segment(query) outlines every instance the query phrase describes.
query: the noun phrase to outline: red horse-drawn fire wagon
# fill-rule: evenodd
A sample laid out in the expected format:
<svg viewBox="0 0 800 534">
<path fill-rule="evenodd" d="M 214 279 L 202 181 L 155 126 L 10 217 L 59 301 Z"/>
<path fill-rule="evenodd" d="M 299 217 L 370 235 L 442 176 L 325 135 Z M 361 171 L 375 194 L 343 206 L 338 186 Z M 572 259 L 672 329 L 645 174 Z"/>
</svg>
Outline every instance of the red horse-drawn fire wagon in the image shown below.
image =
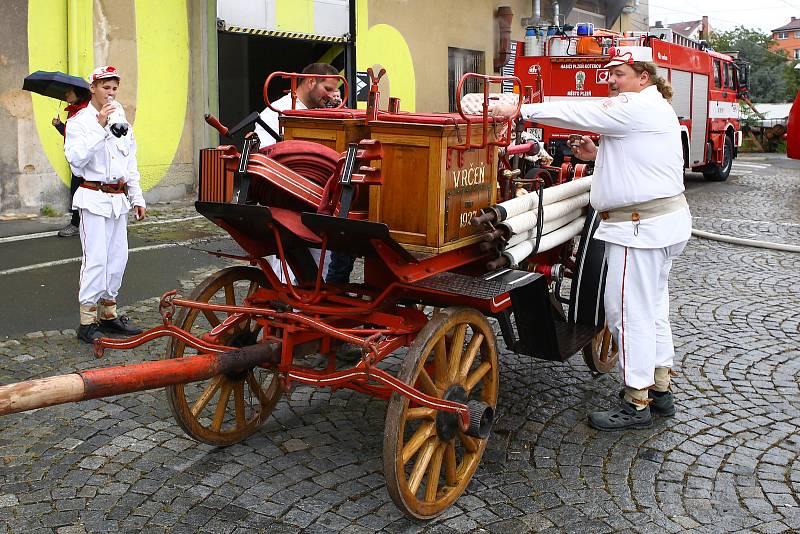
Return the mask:
<svg viewBox="0 0 800 534">
<path fill-rule="evenodd" d="M 534 357 L 562 361 L 582 350 L 592 371 L 607 372 L 616 357 L 602 315 L 603 246 L 590 238 L 598 223 L 588 206 L 588 178 L 574 178 L 561 169 L 541 167 L 539 178 L 520 181 L 513 162 L 539 152 L 536 143 L 509 146 L 514 133 L 512 121 L 500 122 L 488 115 L 489 87 L 505 78 L 483 76 L 482 112 L 478 115 L 409 113 L 379 109 L 376 77 L 366 111 L 342 108 L 286 111 L 281 121 L 285 140 L 259 150 L 256 136 L 247 137 L 242 148 L 222 146 L 201 152 L 198 212 L 226 230 L 241 249 L 241 253 L 217 252 L 242 263 L 211 275 L 185 299 L 171 290 L 160 299 L 163 324 L 130 339 L 100 339 L 94 349 L 129 349 L 166 335 L 170 341 L 162 360 L 86 371 L 0 387 L 0 413 L 11 413 L 62 403 L 165 386 L 174 417 L 190 437 L 223 447 L 246 439 L 267 419 L 284 393 L 296 382 L 317 387 L 346 388 L 388 400 L 383 456 L 388 492 L 399 508 L 411 517 L 428 518 L 440 514 L 461 495 L 479 465 L 492 426 L 501 378 L 493 321 L 498 325 L 508 349 Z M 363 259 L 363 280 L 346 284 L 326 284 L 323 275 L 329 251 Z M 343 343 L 360 348 L 360 356 L 353 364 L 336 357 Z M 230 131 L 210 116 L 207 121 L 226 135 L 256 122 L 255 113 Z M 386 364 L 387 356 L 406 348 L 398 371 Z M 316 368 L 303 357 L 312 353 L 328 357 Z M 280 259 L 280 278 L 265 259 L 271 254 Z M 531 192 L 503 203 L 517 189 L 513 182 Z M 303 75 L 276 73 L 292 80 L 292 88 Z M 561 296 L 563 279 L 569 279 L 569 296 Z"/>
</svg>

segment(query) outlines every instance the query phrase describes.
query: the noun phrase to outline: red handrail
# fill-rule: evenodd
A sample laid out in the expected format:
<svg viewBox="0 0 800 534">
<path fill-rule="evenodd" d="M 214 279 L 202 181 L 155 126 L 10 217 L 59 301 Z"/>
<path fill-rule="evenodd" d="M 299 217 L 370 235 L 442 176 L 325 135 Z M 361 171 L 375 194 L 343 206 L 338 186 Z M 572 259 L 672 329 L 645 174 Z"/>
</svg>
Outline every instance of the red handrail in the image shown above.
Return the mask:
<svg viewBox="0 0 800 534">
<path fill-rule="evenodd" d="M 296 92 L 298 79 L 313 78 L 317 78 L 338 79 L 342 81 L 345 87 L 344 96 L 338 107 L 330 109 L 339 109 L 343 108 L 349 92 L 349 86 L 346 79 L 340 75 L 307 74 L 297 73 L 292 73 L 281 71 L 277 71 L 270 74 L 265 81 L 263 89 L 263 97 L 265 105 L 274 112 L 280 114 L 282 110 L 274 108 L 268 96 L 268 88 L 271 82 L 276 76 L 285 79 L 290 79 L 291 83 L 290 89 L 287 92 L 291 94 L 292 105 L 290 109 L 295 109 L 297 97 Z"/>
<path fill-rule="evenodd" d="M 491 76 L 473 73 L 467 73 L 462 76 L 457 87 L 456 94 L 457 111 L 466 122 L 467 126 L 465 143 L 450 147 L 455 150 L 469 150 L 475 148 L 480 149 L 492 145 L 503 147 L 510 145 L 514 119 L 519 114 L 522 103 L 522 87 L 520 79 L 515 76 Z M 505 81 L 512 81 L 518 89 L 515 94 L 519 95 L 516 112 L 504 121 L 507 127 L 504 138 L 500 140 L 489 142 L 488 137 L 489 115 L 489 90 L 490 84 L 499 84 Z M 464 114 L 461 105 L 461 99 L 463 84 L 469 78 L 479 78 L 484 80 L 483 87 L 484 91 L 483 112 L 480 119 L 471 118 Z M 473 144 L 471 137 L 471 125 L 480 121 L 483 125 L 482 139 L 480 144 Z"/>
</svg>

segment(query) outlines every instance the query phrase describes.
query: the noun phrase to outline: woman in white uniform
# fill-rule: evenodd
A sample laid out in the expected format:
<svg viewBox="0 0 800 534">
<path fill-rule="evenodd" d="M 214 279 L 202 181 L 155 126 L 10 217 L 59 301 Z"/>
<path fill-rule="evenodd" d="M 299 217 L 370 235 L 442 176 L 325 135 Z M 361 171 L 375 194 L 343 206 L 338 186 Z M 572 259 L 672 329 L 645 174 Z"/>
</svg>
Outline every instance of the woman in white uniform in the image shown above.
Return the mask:
<svg viewBox="0 0 800 534">
<path fill-rule="evenodd" d="M 620 370 L 625 388 L 621 404 L 606 411 L 593 412 L 589 416 L 590 425 L 601 430 L 619 430 L 627 428 L 646 428 L 652 424 L 651 412 L 669 416 L 675 413 L 670 384 L 670 370 L 673 364 L 674 349 L 669 321 L 668 277 L 673 259 L 681 253 L 691 235 L 691 216 L 683 192 L 683 158 L 679 121 L 669 102 L 672 92 L 669 83 L 658 77 L 650 47 L 619 47 L 611 50 L 611 60 L 604 67 L 609 69 L 609 89 L 618 96 L 596 101 L 564 101 L 522 105 L 521 115 L 525 118 L 553 126 L 591 131 L 601 134 L 590 197 L 593 208 L 599 212 L 602 220 L 595 237 L 606 242 L 607 273 L 604 302 L 608 326 L 619 348 Z M 586 160 L 594 155 L 594 147 L 587 137 L 577 149 L 585 151 L 578 156 Z M 494 114 L 507 116 L 515 110 L 504 105 L 493 108 Z"/>
<path fill-rule="evenodd" d="M 73 173 L 85 179 L 73 196 L 73 208 L 80 210 L 80 235 L 83 252 L 78 298 L 80 306 L 80 325 L 77 332 L 77 338 L 91 344 L 105 333 L 133 335 L 142 331 L 128 324 L 127 319 L 117 315 L 116 302 L 128 258 L 127 215 L 132 208 L 137 219 L 144 218 L 146 210 L 139 179 L 136 157 L 136 143 L 132 128 L 118 108 L 119 104 L 115 101 L 120 79 L 119 73 L 112 65 L 94 69 L 89 79 L 92 98 L 89 105 L 71 118 L 66 129 L 65 154 Z"/>
</svg>

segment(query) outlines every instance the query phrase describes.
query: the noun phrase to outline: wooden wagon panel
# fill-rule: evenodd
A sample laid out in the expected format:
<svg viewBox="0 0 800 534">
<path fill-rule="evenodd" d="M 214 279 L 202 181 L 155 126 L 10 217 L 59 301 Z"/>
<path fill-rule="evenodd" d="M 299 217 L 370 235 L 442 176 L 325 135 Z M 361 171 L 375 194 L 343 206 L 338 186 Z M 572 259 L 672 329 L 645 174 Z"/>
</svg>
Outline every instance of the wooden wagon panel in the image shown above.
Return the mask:
<svg viewBox="0 0 800 534">
<path fill-rule="evenodd" d="M 444 114 L 385 114 L 378 120 L 365 125 L 362 120 L 349 118 L 319 118 L 307 116 L 312 112 L 305 110 L 281 118 L 285 138 L 315 141 L 343 151 L 348 143 L 370 138 L 380 141 L 384 152 L 381 167 L 384 185 L 370 187 L 368 220 L 388 224 L 393 239 L 412 251 L 434 254 L 466 246 L 479 240 L 478 231 L 468 223 L 471 216 L 494 203 L 497 196 L 497 147 L 460 151 L 453 149 L 467 141 L 467 126 L 460 117 Z M 472 124 L 470 137 L 473 144 L 482 140 L 482 124 Z M 495 127 L 490 127 L 487 137 L 488 142 L 496 139 Z"/>
</svg>

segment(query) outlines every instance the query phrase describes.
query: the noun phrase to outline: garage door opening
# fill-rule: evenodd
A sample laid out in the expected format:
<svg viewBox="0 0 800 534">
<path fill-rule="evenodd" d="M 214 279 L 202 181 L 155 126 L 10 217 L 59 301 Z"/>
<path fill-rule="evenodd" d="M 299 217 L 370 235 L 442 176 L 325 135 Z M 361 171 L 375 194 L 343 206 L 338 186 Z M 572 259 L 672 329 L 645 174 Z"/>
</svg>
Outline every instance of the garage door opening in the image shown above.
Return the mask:
<svg viewBox="0 0 800 534">
<path fill-rule="evenodd" d="M 308 64 L 318 62 L 330 63 L 345 76 L 346 50 L 349 44 L 336 43 L 299 39 L 292 39 L 219 31 L 218 37 L 219 114 L 221 122 L 230 128 L 254 110 L 260 112 L 265 108 L 263 97 L 264 81 L 274 71 L 299 72 Z M 274 101 L 281 97 L 289 88 L 289 81 L 277 80 L 271 83 L 269 98 Z M 243 133 L 234 140 L 238 143 L 242 140 Z"/>
</svg>

